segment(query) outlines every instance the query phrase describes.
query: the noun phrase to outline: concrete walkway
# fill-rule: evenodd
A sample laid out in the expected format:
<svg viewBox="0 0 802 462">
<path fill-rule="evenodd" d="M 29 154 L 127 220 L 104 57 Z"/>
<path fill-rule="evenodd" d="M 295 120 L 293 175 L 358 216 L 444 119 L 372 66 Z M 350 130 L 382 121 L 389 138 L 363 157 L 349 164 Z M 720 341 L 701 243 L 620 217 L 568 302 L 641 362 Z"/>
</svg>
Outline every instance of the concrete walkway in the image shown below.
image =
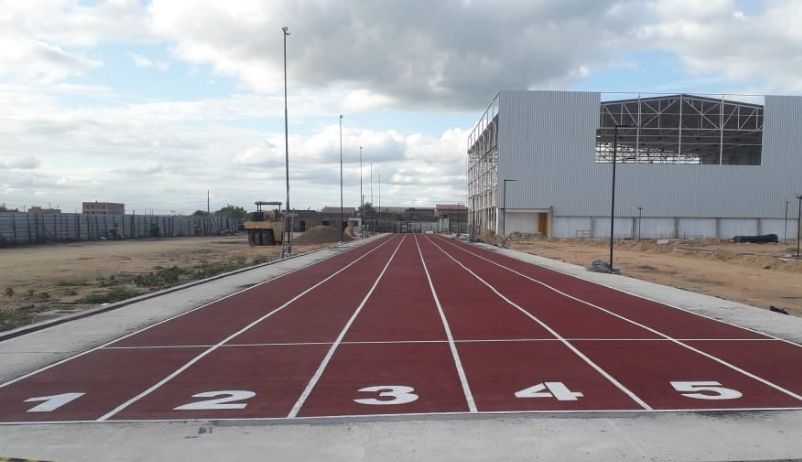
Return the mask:
<svg viewBox="0 0 802 462">
<path fill-rule="evenodd" d="M 166 422 L 0 426 L 0 457 L 24 457 L 60 461 L 220 460 L 237 459 L 271 460 L 386 461 L 519 461 L 545 460 L 602 461 L 675 461 L 791 460 L 802 456 L 802 411 L 768 411 L 764 412 L 695 413 L 561 414 L 466 416 L 300 421 L 294 424 L 278 424 L 255 421 L 219 422 Z M 0 380 L 6 380 L 80 352 L 279 275 L 329 257 L 362 242 L 355 242 L 249 271 L 1 342 L 0 347 Z M 621 276 L 592 273 L 581 267 L 508 250 L 495 251 L 697 313 L 794 341 L 802 340 L 802 319 Z"/>
</svg>

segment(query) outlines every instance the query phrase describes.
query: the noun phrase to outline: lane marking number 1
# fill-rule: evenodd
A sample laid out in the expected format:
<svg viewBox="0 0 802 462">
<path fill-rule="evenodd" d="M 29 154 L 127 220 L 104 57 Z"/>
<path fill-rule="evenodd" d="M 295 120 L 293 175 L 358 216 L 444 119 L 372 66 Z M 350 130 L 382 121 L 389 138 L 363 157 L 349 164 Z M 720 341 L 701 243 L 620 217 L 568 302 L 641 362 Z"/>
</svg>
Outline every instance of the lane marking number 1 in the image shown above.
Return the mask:
<svg viewBox="0 0 802 462">
<path fill-rule="evenodd" d="M 398 385 L 380 385 L 365 387 L 358 390 L 360 392 L 378 393 L 379 398 L 358 398 L 353 400 L 359 404 L 372 405 L 394 405 L 410 403 L 415 401 L 420 397 L 413 392 L 415 391 L 413 387 Z"/>
<path fill-rule="evenodd" d="M 65 393 L 57 395 L 38 397 L 32 397 L 25 400 L 25 402 L 42 402 L 42 403 L 26 411 L 29 412 L 51 412 L 86 394 L 82 392 L 74 392 L 72 393 Z"/>
<path fill-rule="evenodd" d="M 720 382 L 712 381 L 672 381 L 671 384 L 675 390 L 681 392 L 682 396 L 690 398 L 708 400 L 723 400 L 736 399 L 742 397 L 742 393 L 734 389 L 723 387 Z"/>
<path fill-rule="evenodd" d="M 514 394 L 518 398 L 555 398 L 559 401 L 577 401 L 579 397 L 584 397 L 583 393 L 579 392 L 574 392 L 570 390 L 561 382 L 544 382 L 532 386 L 519 391 Z"/>
</svg>

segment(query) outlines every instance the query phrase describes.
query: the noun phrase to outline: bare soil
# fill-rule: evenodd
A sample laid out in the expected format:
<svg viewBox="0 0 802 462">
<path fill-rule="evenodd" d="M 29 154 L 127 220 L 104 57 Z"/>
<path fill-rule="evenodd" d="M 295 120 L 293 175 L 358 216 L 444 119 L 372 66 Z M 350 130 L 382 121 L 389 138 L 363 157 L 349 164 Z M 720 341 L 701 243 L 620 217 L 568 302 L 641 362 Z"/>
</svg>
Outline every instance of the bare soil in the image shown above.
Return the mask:
<svg viewBox="0 0 802 462">
<path fill-rule="evenodd" d="M 614 247 L 614 263 L 622 274 L 640 279 L 719 297 L 768 309 L 771 305 L 785 309 L 791 314 L 802 317 L 802 260 L 794 259 L 795 246 L 779 244 L 736 244 L 718 240 L 670 241 L 666 244 L 659 244 L 653 240 L 639 241 L 618 241 Z M 532 254 L 580 265 L 587 266 L 594 260 L 609 261 L 609 242 L 574 239 L 556 240 L 534 239 L 508 240 L 508 247 Z"/>
<path fill-rule="evenodd" d="M 244 235 L 236 236 L 168 238 L 161 239 L 88 242 L 43 245 L 0 249 L 0 330 L 11 328 L 55 314 L 79 310 L 120 300 L 175 285 L 275 259 L 280 256 L 281 246 L 249 246 Z M 302 253 L 330 245 L 316 243 L 307 245 L 293 245 L 293 253 Z"/>
</svg>

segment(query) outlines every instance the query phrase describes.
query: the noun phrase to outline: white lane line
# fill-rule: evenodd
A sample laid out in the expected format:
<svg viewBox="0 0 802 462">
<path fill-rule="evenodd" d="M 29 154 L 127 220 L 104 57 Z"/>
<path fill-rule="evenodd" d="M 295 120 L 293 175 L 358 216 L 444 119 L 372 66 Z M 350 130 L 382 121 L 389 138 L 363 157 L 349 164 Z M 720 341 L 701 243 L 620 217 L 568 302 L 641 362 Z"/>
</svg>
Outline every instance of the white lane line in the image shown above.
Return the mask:
<svg viewBox="0 0 802 462">
<path fill-rule="evenodd" d="M 340 344 L 358 315 L 366 304 L 368 300 L 383 277 L 398 251 L 406 238 L 405 235 L 388 260 L 383 269 L 367 293 L 333 343 L 313 376 L 310 380 L 288 415 L 288 418 L 295 418 L 318 382 L 336 350 Z"/>
<path fill-rule="evenodd" d="M 367 252 L 340 269 L 305 290 L 280 306 L 252 322 L 243 328 L 227 337 L 213 346 L 207 349 L 161 380 L 147 389 L 123 403 L 97 419 L 98 422 L 105 421 L 151 393 L 183 372 L 199 361 L 225 344 L 293 303 L 302 297 L 346 270 L 385 244 L 388 240 Z"/>
<path fill-rule="evenodd" d="M 0 389 L 8 386 L 65 363 L 109 346 L 158 326 L 212 305 L 224 300 L 273 282 L 289 275 L 310 267 L 306 266 L 295 269 L 279 275 L 250 287 L 245 288 L 170 317 L 111 340 L 90 349 L 68 357 L 8 381 L 0 384 Z M 359 249 L 359 247 L 349 250 L 339 255 L 343 255 L 353 250 Z M 326 261 L 327 259 L 313 263 L 313 266 Z M 373 249 L 374 250 L 388 242 L 386 241 Z"/>
<path fill-rule="evenodd" d="M 427 238 L 429 242 L 440 250 L 444 254 L 486 286 L 509 305 L 517 309 L 523 314 L 533 320 L 540 325 L 578 356 L 587 364 L 595 370 L 644 409 L 651 410 L 651 407 L 634 393 L 618 381 L 569 342 L 548 325 L 508 298 L 485 280 L 466 266 L 445 251 L 445 250 L 432 240 Z"/>
<path fill-rule="evenodd" d="M 662 332 L 618 314 L 600 306 L 596 305 L 591 302 L 575 297 L 545 283 L 487 258 L 459 247 L 455 246 L 464 252 L 475 256 L 542 286 L 554 292 L 581 303 L 604 312 L 655 334 L 680 346 L 703 356 L 744 375 L 760 382 L 780 392 L 796 399 L 802 401 L 802 396 L 776 384 L 768 380 L 758 376 L 718 357 L 698 349 L 666 334 Z M 593 284 L 585 280 L 584 282 Z"/>
<path fill-rule="evenodd" d="M 440 301 L 433 283 L 416 235 L 415 235 L 415 242 L 426 276 L 431 293 L 433 297 L 447 336 L 448 342 L 463 391 L 470 412 L 473 413 L 477 412 L 477 407 L 468 382 L 450 327 L 445 315 Z"/>
</svg>

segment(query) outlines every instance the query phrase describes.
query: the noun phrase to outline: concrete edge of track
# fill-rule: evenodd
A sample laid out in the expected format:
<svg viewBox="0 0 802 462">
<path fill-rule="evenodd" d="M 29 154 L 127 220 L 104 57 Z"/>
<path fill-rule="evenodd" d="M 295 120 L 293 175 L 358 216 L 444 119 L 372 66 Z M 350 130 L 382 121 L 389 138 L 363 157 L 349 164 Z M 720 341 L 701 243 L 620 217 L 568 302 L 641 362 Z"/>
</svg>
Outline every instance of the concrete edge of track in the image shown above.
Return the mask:
<svg viewBox="0 0 802 462">
<path fill-rule="evenodd" d="M 357 240 L 241 269 L 173 287 L 109 305 L 101 306 L 65 317 L 34 324 L 0 334 L 0 358 L 4 366 L 0 369 L 0 383 L 119 337 L 149 325 L 169 318 L 247 287 L 279 276 L 290 271 L 324 260 L 342 252 L 365 244 L 379 237 L 375 236 L 367 239 Z"/>
<path fill-rule="evenodd" d="M 473 245 L 513 258 L 627 293 L 730 324 L 754 330 L 796 343 L 802 344 L 802 318 L 794 316 L 770 312 L 766 309 L 673 287 L 641 280 L 628 276 L 593 272 L 582 266 L 551 259 L 515 250 L 502 248 L 482 243 L 473 243 Z"/>
</svg>

